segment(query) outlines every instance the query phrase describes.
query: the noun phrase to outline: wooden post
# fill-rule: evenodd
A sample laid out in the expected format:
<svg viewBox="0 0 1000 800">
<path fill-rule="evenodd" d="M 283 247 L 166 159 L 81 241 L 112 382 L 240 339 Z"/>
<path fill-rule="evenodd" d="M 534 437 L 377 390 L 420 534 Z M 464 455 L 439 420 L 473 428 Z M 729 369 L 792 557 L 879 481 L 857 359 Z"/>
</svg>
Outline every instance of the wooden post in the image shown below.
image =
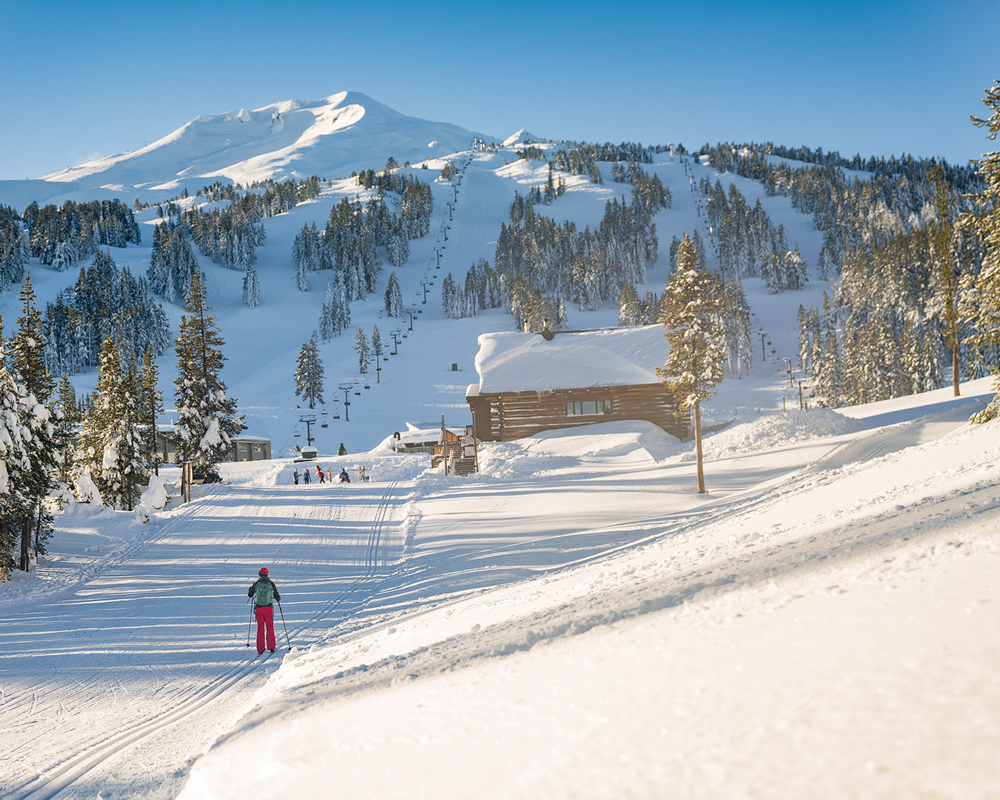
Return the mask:
<svg viewBox="0 0 1000 800">
<path fill-rule="evenodd" d="M 449 475 L 448 458 L 448 445 L 446 432 L 445 419 L 444 415 L 442 413 L 441 422 L 441 440 L 443 448 L 445 475 Z"/>
</svg>

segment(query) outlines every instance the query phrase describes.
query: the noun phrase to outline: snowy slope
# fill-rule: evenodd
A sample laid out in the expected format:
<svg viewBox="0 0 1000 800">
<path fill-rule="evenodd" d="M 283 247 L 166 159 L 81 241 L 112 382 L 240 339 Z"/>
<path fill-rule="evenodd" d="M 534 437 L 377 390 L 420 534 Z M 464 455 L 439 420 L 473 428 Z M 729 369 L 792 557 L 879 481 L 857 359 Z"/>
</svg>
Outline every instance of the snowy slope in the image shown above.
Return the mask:
<svg viewBox="0 0 1000 800">
<path fill-rule="evenodd" d="M 288 461 L 224 466 L 230 486 L 206 487 L 194 503 L 157 514 L 147 527 L 129 522 L 131 514 L 74 507 L 60 517 L 58 548 L 37 576 L 18 576 L 0 602 L 5 744 L 0 763 L 10 797 L 126 797 L 237 798 L 280 775 L 277 797 L 327 797 L 331 785 L 351 797 L 642 797 L 681 796 L 814 797 L 993 796 L 1000 785 L 997 761 L 1000 661 L 998 424 L 976 429 L 957 421 L 926 442 L 862 462 L 818 468 L 838 448 L 893 434 L 899 423 L 880 427 L 876 414 L 775 413 L 748 420 L 707 438 L 707 497 L 695 493 L 690 448 L 646 424 L 611 423 L 483 448 L 483 474 L 463 481 L 424 471 L 427 458 L 369 455 L 330 461 L 333 467 L 366 459 L 375 476 L 368 484 L 292 486 Z M 261 563 L 269 566 L 283 596 L 282 654 L 250 661 L 245 590 Z M 921 399 L 928 417 L 950 401 L 945 393 Z M 965 386 L 967 411 L 988 385 Z"/>
</svg>

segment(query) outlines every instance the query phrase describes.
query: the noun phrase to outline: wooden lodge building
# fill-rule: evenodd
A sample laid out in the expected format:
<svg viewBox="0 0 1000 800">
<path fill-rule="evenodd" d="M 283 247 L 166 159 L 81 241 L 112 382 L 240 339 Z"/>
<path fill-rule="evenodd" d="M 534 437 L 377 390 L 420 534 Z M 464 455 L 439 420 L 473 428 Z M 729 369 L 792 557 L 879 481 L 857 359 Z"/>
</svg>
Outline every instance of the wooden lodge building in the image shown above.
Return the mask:
<svg viewBox="0 0 1000 800">
<path fill-rule="evenodd" d="M 676 404 L 655 372 L 666 361 L 668 346 L 662 325 L 537 333 L 502 332 L 481 334 L 478 340 L 480 348 L 475 362 L 480 383 L 469 386 L 465 395 L 473 414 L 475 437 L 481 441 L 510 441 L 548 430 L 616 420 L 645 420 L 684 440 L 689 434 L 688 412 L 678 413 Z"/>
</svg>

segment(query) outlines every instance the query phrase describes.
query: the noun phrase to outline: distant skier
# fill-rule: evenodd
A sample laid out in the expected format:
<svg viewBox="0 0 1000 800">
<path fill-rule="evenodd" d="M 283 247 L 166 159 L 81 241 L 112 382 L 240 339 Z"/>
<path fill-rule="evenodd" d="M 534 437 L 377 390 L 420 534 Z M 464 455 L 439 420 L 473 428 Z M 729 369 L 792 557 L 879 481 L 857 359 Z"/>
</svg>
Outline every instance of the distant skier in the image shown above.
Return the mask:
<svg viewBox="0 0 1000 800">
<path fill-rule="evenodd" d="M 298 485 L 299 483 L 299 472 L 297 468 L 293 471 L 293 481 L 294 485 Z"/>
<path fill-rule="evenodd" d="M 254 602 L 254 611 L 257 622 L 257 632 L 256 645 L 258 654 L 262 654 L 265 648 L 265 631 L 267 646 L 271 653 L 275 652 L 276 642 L 273 624 L 273 601 L 280 601 L 280 595 L 274 583 L 270 580 L 268 568 L 264 567 L 259 570 L 258 580 L 253 583 L 248 591 L 248 597 L 252 597 Z"/>
<path fill-rule="evenodd" d="M 319 483 L 322 484 L 325 482 L 325 474 L 322 470 L 320 466 L 316 466 L 316 472 L 319 479 Z"/>
<path fill-rule="evenodd" d="M 303 478 L 304 482 L 306 485 L 310 484 L 310 473 L 308 468 L 307 467 L 304 471 Z"/>
<path fill-rule="evenodd" d="M 351 483 L 350 478 L 345 466 L 342 470 L 339 476 L 339 480 L 343 483 Z"/>
</svg>

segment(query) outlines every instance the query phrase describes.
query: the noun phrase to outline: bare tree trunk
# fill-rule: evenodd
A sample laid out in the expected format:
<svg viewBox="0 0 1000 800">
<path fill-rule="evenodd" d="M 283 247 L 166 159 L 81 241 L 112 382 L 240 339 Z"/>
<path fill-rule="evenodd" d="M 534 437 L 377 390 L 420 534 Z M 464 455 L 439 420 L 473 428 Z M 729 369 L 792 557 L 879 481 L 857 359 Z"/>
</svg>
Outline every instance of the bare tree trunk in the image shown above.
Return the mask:
<svg viewBox="0 0 1000 800">
<path fill-rule="evenodd" d="M 30 564 L 31 534 L 31 517 L 29 516 L 21 523 L 21 542 L 19 568 L 23 571 L 28 572 Z"/>
<path fill-rule="evenodd" d="M 698 488 L 698 493 L 706 493 L 704 474 L 700 408 L 700 401 L 696 401 L 693 407 L 694 415 L 695 440 L 697 468 Z"/>
<path fill-rule="evenodd" d="M 960 396 L 960 383 L 959 366 L 960 362 L 959 355 L 960 355 L 958 345 L 952 351 L 953 390 L 954 394 L 956 397 Z"/>
</svg>

